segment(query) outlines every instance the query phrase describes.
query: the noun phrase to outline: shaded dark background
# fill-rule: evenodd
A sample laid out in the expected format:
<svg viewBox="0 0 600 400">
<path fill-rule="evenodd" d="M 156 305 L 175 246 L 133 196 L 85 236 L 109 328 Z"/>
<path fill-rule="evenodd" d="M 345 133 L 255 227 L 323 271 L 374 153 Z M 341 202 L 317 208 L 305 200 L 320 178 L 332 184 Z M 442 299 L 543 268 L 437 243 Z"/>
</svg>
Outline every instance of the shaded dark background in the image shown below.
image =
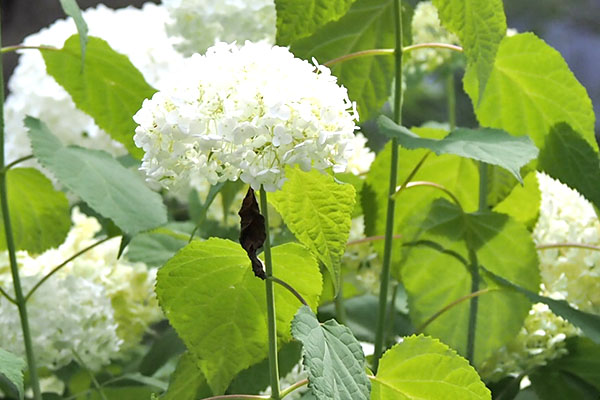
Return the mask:
<svg viewBox="0 0 600 400">
<path fill-rule="evenodd" d="M 519 32 L 532 31 L 545 40 L 562 54 L 578 79 L 587 89 L 595 108 L 596 114 L 600 116 L 600 0 L 574 0 L 570 1 L 558 0 L 531 1 L 525 0 L 504 0 L 509 27 L 516 28 Z M 0 0 L 3 45 L 19 44 L 25 36 L 38 31 L 64 15 L 58 0 Z M 438 120 L 445 120 L 443 103 L 438 101 L 429 107 L 416 107 L 412 110 L 408 110 L 408 120 L 415 123 L 432 118 L 432 110 L 437 108 Z M 17 61 L 17 54 L 9 53 L 3 56 L 4 78 L 5 84 Z M 103 3 L 112 8 L 118 8 L 130 5 L 140 6 L 145 0 L 104 0 Z M 77 0 L 83 10 L 101 2 L 97 0 Z M 596 120 L 596 134 L 600 133 L 600 122 Z M 419 113 L 426 111 L 428 115 L 420 117 Z"/>
</svg>

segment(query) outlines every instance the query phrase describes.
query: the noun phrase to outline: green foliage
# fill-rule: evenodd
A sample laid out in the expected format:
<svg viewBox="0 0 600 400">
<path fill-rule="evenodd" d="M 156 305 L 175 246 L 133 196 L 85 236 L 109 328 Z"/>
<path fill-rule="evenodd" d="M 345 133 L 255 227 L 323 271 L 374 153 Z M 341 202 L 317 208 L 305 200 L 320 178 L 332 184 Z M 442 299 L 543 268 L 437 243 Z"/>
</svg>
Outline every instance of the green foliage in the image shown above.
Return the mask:
<svg viewBox="0 0 600 400">
<path fill-rule="evenodd" d="M 405 148 L 412 149 L 426 148 L 438 154 L 452 154 L 484 162 L 489 164 L 501 166 L 510 172 L 522 183 L 520 169 L 530 161 L 536 158 L 539 151 L 527 136 L 514 137 L 501 130 L 485 128 L 475 129 L 460 128 L 453 131 L 441 140 L 420 137 L 404 127 L 396 124 L 386 116 L 380 116 L 377 122 L 382 133 L 389 137 L 397 139 L 399 144 Z"/>
<path fill-rule="evenodd" d="M 8 384 L 9 384 L 7 388 L 22 400 L 24 396 L 23 372 L 26 367 L 25 361 L 11 353 L 0 348 L 0 376 L 6 379 Z"/>
<path fill-rule="evenodd" d="M 277 0 L 275 4 L 277 12 L 277 36 L 276 43 L 283 46 L 288 45 L 297 40 L 310 35 L 318 29 L 329 22 L 337 20 L 345 14 L 355 0 L 310 0 L 306 1 L 288 0 Z"/>
<path fill-rule="evenodd" d="M 518 283 L 512 283 L 516 280 L 507 277 L 496 271 L 490 271 L 486 269 L 486 273 L 495 281 L 504 286 L 524 295 L 534 303 L 540 302 L 548 305 L 552 312 L 568 321 L 572 324 L 581 329 L 584 334 L 596 343 L 600 345 L 600 316 L 578 310 L 570 306 L 569 303 L 563 300 L 555 300 L 551 298 L 539 295 L 531 290 L 537 290 Z"/>
<path fill-rule="evenodd" d="M 131 63 L 127 57 L 116 52 L 103 40 L 95 37 L 89 37 L 83 69 L 81 62 L 82 58 L 78 35 L 73 35 L 65 43 L 62 50 L 41 50 L 46 64 L 47 71 L 71 96 L 77 107 L 94 118 L 97 125 L 104 130 L 114 139 L 124 144 L 128 151 L 137 158 L 141 158 L 142 150 L 136 147 L 133 141 L 133 135 L 136 125 L 132 118 L 140 107 L 144 99 L 149 98 L 154 94 L 155 90 L 147 84 L 142 75 Z"/>
<path fill-rule="evenodd" d="M 24 122 L 28 128 L 34 154 L 41 164 L 51 172 L 60 183 L 83 200 L 93 209 L 105 217 L 109 218 L 124 232 L 130 235 L 157 227 L 167 222 L 166 210 L 161 197 L 147 187 L 137 173 L 127 169 L 106 152 L 71 146 L 65 147 L 48 129 L 43 122 L 28 116 Z"/>
<path fill-rule="evenodd" d="M 600 161 L 597 153 L 583 137 L 566 123 L 560 123 L 552 127 L 546 139 L 545 145 L 540 154 L 538 165 L 538 169 L 576 190 L 597 207 L 600 207 L 600 172 Z"/>
<path fill-rule="evenodd" d="M 287 226 L 300 242 L 306 246 L 326 267 L 331 275 L 337 293 L 340 282 L 340 262 L 345 250 L 351 225 L 351 218 L 355 203 L 355 192 L 352 185 L 336 183 L 332 177 L 313 170 L 307 173 L 297 169 L 287 169 L 286 174 L 287 180 L 281 190 L 273 193 L 269 197 L 270 201 L 281 215 Z"/>
<path fill-rule="evenodd" d="M 469 248 L 475 249 L 479 264 L 493 270 L 500 275 L 507 276 L 532 290 L 537 290 L 540 281 L 535 246 L 526 228 L 505 215 L 494 213 L 482 213 L 464 214 L 454 205 L 439 199 L 434 204 L 424 225 L 425 231 L 417 239 L 433 241 L 444 249 L 456 253 L 455 257 L 422 243 L 407 250 L 406 259 L 401 270 L 402 279 L 409 297 L 410 311 L 413 323 L 418 326 L 439 311 L 453 302 L 471 293 L 471 274 L 469 270 Z M 479 290 L 489 288 L 491 291 L 480 296 L 477 317 L 474 364 L 478 366 L 494 351 L 505 344 L 517 334 L 530 308 L 530 302 L 522 296 L 507 290 L 500 290 L 494 280 L 481 276 Z M 428 325 L 424 332 L 439 338 L 463 355 L 466 351 L 468 324 L 470 306 L 468 301 L 463 301 L 448 310 Z"/>
<path fill-rule="evenodd" d="M 84 62 L 87 43 L 88 41 L 88 27 L 83 17 L 81 10 L 77 4 L 76 0 L 60 0 L 61 5 L 65 14 L 73 18 L 78 32 L 80 43 L 81 59 L 82 63 Z"/>
<path fill-rule="evenodd" d="M 468 361 L 456 354 L 456 352 L 436 339 L 420 335 L 405 338 L 401 343 L 388 350 L 381 359 L 378 372 L 373 382 L 372 400 L 437 399 L 491 399 L 491 394 L 480 379 L 473 367 L 469 365 Z"/>
<path fill-rule="evenodd" d="M 128 249 L 126 257 L 130 260 L 136 262 L 143 262 L 149 266 L 163 266 L 176 252 L 187 244 L 189 239 L 189 235 L 185 235 L 166 228 L 158 228 L 148 232 L 142 233 L 135 236 L 128 245 Z"/>
<path fill-rule="evenodd" d="M 249 366 L 262 360 L 267 354 L 267 338 L 266 305 L 264 283 L 253 275 L 246 253 L 239 245 L 227 240 L 212 238 L 203 242 L 192 242 L 176 254 L 158 273 L 156 291 L 163 310 L 191 353 L 198 359 L 198 364 L 214 394 L 222 394 L 235 375 Z M 297 244 L 287 244 L 272 248 L 274 275 L 288 283 L 298 290 L 311 306 L 316 307 L 321 289 L 321 276 L 316 262 L 307 250 Z M 288 327 L 299 305 L 298 300 L 284 288 L 275 286 L 276 313 L 279 339 L 283 341 L 291 339 Z"/>
<path fill-rule="evenodd" d="M 499 213 L 507 214 L 532 230 L 538 218 L 541 201 L 541 194 L 535 172 L 531 172 L 525 177 L 523 185 L 516 185 L 507 197 L 495 206 L 493 210 Z"/>
<path fill-rule="evenodd" d="M 319 400 L 370 399 L 370 382 L 365 373 L 365 358 L 361 347 L 349 328 L 339 324 L 334 319 L 321 324 L 309 307 L 303 306 L 297 313 L 292 323 L 292 336 L 303 343 L 304 366 L 308 372 L 309 386 L 314 396 Z"/>
<path fill-rule="evenodd" d="M 458 36 L 467 58 L 468 68 L 474 72 L 477 78 L 479 92 L 483 92 L 491 73 L 495 58 L 500 42 L 506 34 L 507 29 L 502 0 L 433 0 L 433 4 L 438 8 L 440 20 L 447 29 Z"/>
<path fill-rule="evenodd" d="M 316 58 L 321 64 L 339 57 L 362 50 L 388 48 L 393 48 L 395 44 L 393 25 L 393 0 L 357 0 L 343 17 L 322 27 L 310 36 L 292 43 L 291 50 L 296 56 L 306 59 Z M 339 78 L 339 83 L 348 88 L 349 97 L 357 103 L 358 111 L 362 121 L 370 119 L 379 111 L 390 95 L 394 69 L 394 61 L 392 56 L 379 56 L 375 57 L 364 57 L 344 62 L 334 66 L 331 71 Z M 405 26 L 410 26 L 410 19 L 408 19 Z"/>
<path fill-rule="evenodd" d="M 163 400 L 196 400 L 213 395 L 201 371 L 198 367 L 195 358 L 191 353 L 187 352 L 180 357 L 175 370 L 171 376 L 168 389 L 165 394 L 160 398 Z"/>
<path fill-rule="evenodd" d="M 68 200 L 64 194 L 55 190 L 51 182 L 41 173 L 37 170 L 32 168 L 14 168 L 7 171 L 6 175 L 7 183 L 8 205 L 16 250 L 25 250 L 31 253 L 40 253 L 50 248 L 59 246 L 64 240 L 69 230 L 70 224 L 70 216 Z M 6 250 L 5 232 L 3 227 L 0 231 L 0 250 Z"/>
<path fill-rule="evenodd" d="M 497 53 L 495 63 L 482 98 L 472 76 L 466 75 L 464 82 L 465 90 L 472 100 L 477 118 L 482 126 L 502 129 L 512 134 L 519 135 L 528 134 L 540 149 L 544 149 L 546 139 L 551 127 L 560 122 L 565 122 L 582 135 L 595 151 L 599 150 L 594 135 L 594 115 L 591 102 L 584 87 L 578 82 L 560 54 L 531 32 L 504 38 Z"/>
</svg>

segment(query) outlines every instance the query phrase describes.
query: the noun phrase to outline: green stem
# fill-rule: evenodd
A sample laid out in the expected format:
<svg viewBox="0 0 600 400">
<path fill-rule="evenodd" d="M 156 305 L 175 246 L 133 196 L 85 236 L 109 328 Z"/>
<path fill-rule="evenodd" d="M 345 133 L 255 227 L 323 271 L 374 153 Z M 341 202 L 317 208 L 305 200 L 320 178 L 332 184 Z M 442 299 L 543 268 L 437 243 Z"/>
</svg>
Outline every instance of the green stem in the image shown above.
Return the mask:
<svg viewBox="0 0 600 400">
<path fill-rule="evenodd" d="M 591 250 L 596 251 L 600 251 L 600 246 L 591 245 L 587 244 L 573 243 L 558 243 L 554 244 L 541 244 L 536 246 L 536 250 L 542 250 L 562 248 L 575 248 Z"/>
<path fill-rule="evenodd" d="M 463 48 L 459 46 L 445 43 L 420 43 L 404 47 L 402 51 L 405 53 L 420 49 L 433 48 L 438 48 L 452 50 L 458 52 L 463 52 Z"/>
<path fill-rule="evenodd" d="M 76 361 L 89 376 L 93 384 L 102 400 L 108 400 L 101 386 L 93 373 L 87 366 L 79 356 L 77 352 L 73 349 L 72 352 Z"/>
<path fill-rule="evenodd" d="M 273 276 L 272 265 L 270 240 L 267 195 L 263 187 L 260 188 L 260 208 L 265 220 L 265 224 L 266 238 L 264 244 L 265 272 L 268 279 L 265 279 L 267 307 L 268 325 L 269 353 L 270 381 L 271 385 L 271 398 L 274 400 L 280 400 L 279 395 L 280 391 L 277 352 L 277 334 L 275 314 L 275 304 L 273 282 L 270 278 Z"/>
<path fill-rule="evenodd" d="M 56 51 L 61 50 L 55 47 L 49 46 L 43 46 L 45 45 L 37 46 L 15 45 L 12 46 L 8 46 L 0 48 L 0 54 L 6 53 L 19 50 L 24 50 L 28 49 L 35 50 L 52 50 Z"/>
<path fill-rule="evenodd" d="M 460 202 L 456 196 L 448 189 L 444 186 L 440 184 L 434 182 L 422 181 L 417 181 L 413 182 L 410 182 L 396 189 L 396 191 L 392 197 L 396 197 L 402 190 L 410 188 L 419 187 L 430 187 L 438 189 L 442 191 L 449 196 L 458 207 L 462 210 L 464 210 Z"/>
<path fill-rule="evenodd" d="M 1 173 L 5 173 L 11 168 L 20 163 L 34 158 L 34 155 L 29 155 L 17 159 L 12 162 L 7 164 L 0 172 Z"/>
<path fill-rule="evenodd" d="M 276 283 L 280 285 L 289 291 L 304 305 L 308 306 L 307 302 L 298 291 L 289 284 L 286 282 L 274 276 L 267 276 L 267 280 L 271 280 Z"/>
<path fill-rule="evenodd" d="M 304 386 L 308 384 L 308 379 L 304 379 L 304 380 L 297 382 L 289 387 L 285 389 L 280 392 L 280 398 L 284 398 L 286 396 L 299 388 Z"/>
<path fill-rule="evenodd" d="M 13 235 L 9 211 L 7 191 L 6 174 L 2 173 L 0 176 L 0 200 L 6 241 L 6 245 L 8 252 L 16 303 L 18 308 L 23 336 L 30 379 L 30 383 L 32 388 L 35 400 L 41 400 L 41 393 L 39 383 L 28 318 L 26 304 L 21 285 L 18 266 L 16 258 L 16 250 Z M 4 130 L 4 93 L 2 59 L 0 52 L 0 167 L 3 171 L 5 167 Z"/>
<path fill-rule="evenodd" d="M 267 400 L 271 397 L 259 395 L 234 394 L 229 394 L 231 395 L 221 395 L 204 398 L 203 400 L 256 400 L 260 399 L 261 400 Z"/>
<path fill-rule="evenodd" d="M 387 327 L 386 332 L 384 336 L 384 343 L 389 343 L 388 340 L 392 333 L 395 327 L 394 325 L 394 321 L 396 314 L 396 298 L 398 290 L 399 284 L 400 283 L 396 282 L 393 287 L 392 291 L 391 300 L 386 323 L 387 323 Z"/>
<path fill-rule="evenodd" d="M 346 312 L 344 303 L 343 292 L 343 282 L 341 282 L 338 293 L 334 299 L 334 303 L 336 315 L 336 319 L 340 324 L 345 325 L 346 323 Z"/>
<path fill-rule="evenodd" d="M 346 246 L 350 246 L 359 244 L 364 243 L 376 241 L 385 240 L 385 236 L 381 235 L 376 235 L 378 236 L 372 236 L 359 239 L 347 242 Z M 394 234 L 393 239 L 399 239 L 403 236 L 399 235 L 395 235 Z"/>
<path fill-rule="evenodd" d="M 394 55 L 394 49 L 368 49 L 370 50 L 365 50 L 352 53 L 344 55 L 328 61 L 323 64 L 324 65 L 330 67 L 335 64 L 354 59 L 368 56 L 385 55 Z"/>
<path fill-rule="evenodd" d="M 454 130 L 456 126 L 456 93 L 454 75 L 453 71 L 449 71 L 446 78 L 446 91 L 448 111 L 448 116 L 450 131 Z"/>
<path fill-rule="evenodd" d="M 386 218 L 386 224 L 383 261 L 380 283 L 380 290 L 377 319 L 374 355 L 374 371 L 377 371 L 378 363 L 384 348 L 385 325 L 386 311 L 387 307 L 393 237 L 394 222 L 395 200 L 394 195 L 397 182 L 398 146 L 397 139 L 393 138 L 391 143 L 392 149 L 390 171 L 390 177 L 388 189 L 388 199 Z M 401 114 L 402 104 L 402 31 L 401 0 L 394 0 L 395 38 L 396 38 L 395 49 L 395 86 L 394 109 L 394 121 L 400 126 L 402 122 Z"/>
</svg>

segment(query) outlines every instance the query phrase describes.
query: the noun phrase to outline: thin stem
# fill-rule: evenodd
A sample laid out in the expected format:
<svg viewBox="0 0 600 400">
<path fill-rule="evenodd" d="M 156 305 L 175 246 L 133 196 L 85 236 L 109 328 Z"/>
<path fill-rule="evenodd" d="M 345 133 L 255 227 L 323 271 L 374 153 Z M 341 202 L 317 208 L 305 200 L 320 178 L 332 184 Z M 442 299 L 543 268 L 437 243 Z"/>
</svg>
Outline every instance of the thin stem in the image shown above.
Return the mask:
<svg viewBox="0 0 600 400">
<path fill-rule="evenodd" d="M 446 78 L 446 91 L 448 112 L 448 116 L 450 131 L 454 130 L 456 126 L 456 91 L 455 84 L 454 75 L 453 71 L 448 71 Z"/>
<path fill-rule="evenodd" d="M 386 218 L 386 224 L 383 261 L 380 282 L 380 291 L 378 307 L 374 354 L 374 371 L 377 371 L 378 363 L 384 348 L 385 322 L 388 298 L 388 289 L 390 277 L 391 261 L 393 238 L 395 203 L 394 193 L 397 182 L 398 156 L 398 147 L 397 138 L 392 138 L 391 148 L 390 177 L 388 189 L 388 200 Z M 402 58 L 403 54 L 402 37 L 402 17 L 401 0 L 394 0 L 395 40 L 395 85 L 394 108 L 394 121 L 400 126 L 402 122 Z"/>
<path fill-rule="evenodd" d="M 274 276 L 267 276 L 267 280 L 270 280 L 280 285 L 285 288 L 289 291 L 304 305 L 308 306 L 308 304 L 301 294 L 289 284 L 286 282 Z"/>
<path fill-rule="evenodd" d="M 55 47 L 42 45 L 38 46 L 15 45 L 10 46 L 8 46 L 0 48 L 0 53 L 6 53 L 19 50 L 25 50 L 29 49 L 34 50 L 51 50 L 56 51 L 61 50 Z"/>
<path fill-rule="evenodd" d="M 343 290 L 343 282 L 341 282 L 338 292 L 334 299 L 334 303 L 336 316 L 336 319 L 340 324 L 345 325 L 346 323 L 346 312 L 344 303 Z"/>
<path fill-rule="evenodd" d="M 261 186 L 260 193 L 260 208 L 265 220 L 265 224 L 266 238 L 264 244 L 265 272 L 268 279 L 265 279 L 268 323 L 269 355 L 270 378 L 271 388 L 271 398 L 274 400 L 279 400 L 279 394 L 280 390 L 277 351 L 277 334 L 275 314 L 275 303 L 273 285 L 273 277 L 271 253 L 267 199 L 266 191 Z"/>
<path fill-rule="evenodd" d="M 304 379 L 304 380 L 297 382 L 294 384 L 285 389 L 280 392 L 280 398 L 284 398 L 286 396 L 299 388 L 304 386 L 308 384 L 308 379 Z"/>
<path fill-rule="evenodd" d="M 228 395 L 221 395 L 205 398 L 202 400 L 238 400 L 259 399 L 266 400 L 272 398 L 268 396 L 257 395 L 237 394 L 230 394 Z"/>
<path fill-rule="evenodd" d="M 16 300 L 9 295 L 1 286 L 0 288 L 0 294 L 4 296 L 8 301 L 16 305 L 18 305 L 17 304 Z"/>
<path fill-rule="evenodd" d="M 346 246 L 350 246 L 368 242 L 383 240 L 385 239 L 385 235 L 379 235 L 375 236 L 367 237 L 347 242 Z M 393 239 L 399 239 L 403 236 L 401 235 L 393 235 Z"/>
<path fill-rule="evenodd" d="M 41 400 L 41 394 L 37 370 L 31 337 L 25 298 L 24 298 L 20 280 L 18 264 L 16 258 L 16 250 L 13 235 L 8 203 L 7 187 L 6 180 L 6 174 L 0 174 L 0 199 L 5 235 L 6 245 L 8 252 L 16 303 L 19 313 L 30 379 L 30 383 L 32 388 L 35 400 Z M 4 89 L 3 78 L 2 57 L 0 52 L 0 170 L 5 168 L 4 128 Z M 1 33 L 0 35 L 0 44 L 1 42 Z"/>
<path fill-rule="evenodd" d="M 487 202 L 488 181 L 487 170 L 487 164 L 480 161 L 479 164 L 479 210 L 477 211 L 481 212 L 488 211 Z"/>
<path fill-rule="evenodd" d="M 398 195 L 403 189 L 418 187 L 430 187 L 438 189 L 442 191 L 449 196 L 462 211 L 463 208 L 460 202 L 456 196 L 448 189 L 442 185 L 437 183 L 425 181 L 416 181 L 414 182 L 410 182 L 402 186 L 399 186 L 396 190 L 394 197 Z"/>
<path fill-rule="evenodd" d="M 463 52 L 463 48 L 459 46 L 445 43 L 419 43 L 421 44 L 416 44 L 404 47 L 402 51 L 406 53 L 409 52 L 420 49 L 431 48 L 438 48 L 452 50 L 458 52 Z"/>
<path fill-rule="evenodd" d="M 394 49 L 368 49 L 370 50 L 365 50 L 352 53 L 344 55 L 328 61 L 323 64 L 324 65 L 330 67 L 335 64 L 354 59 L 368 56 L 387 55 L 394 55 Z"/>
<path fill-rule="evenodd" d="M 473 293 L 470 293 L 455 300 L 449 304 L 438 311 L 425 321 L 422 325 L 417 328 L 416 332 L 423 332 L 426 328 L 426 327 L 443 314 L 459 304 L 474 297 L 480 296 L 484 294 L 493 291 L 500 290 L 502 289 L 494 289 L 486 288 Z"/>
<path fill-rule="evenodd" d="M 28 160 L 34 158 L 34 155 L 29 155 L 17 159 L 12 162 L 7 164 L 0 172 L 2 173 L 6 173 L 9 169 L 20 163 Z"/>
<path fill-rule="evenodd" d="M 386 320 L 387 326 L 386 333 L 384 338 L 384 342 L 388 344 L 388 340 L 394 328 L 394 320 L 396 313 L 396 305 L 395 305 L 399 284 L 397 281 L 394 285 L 392 290 L 391 301 L 388 313 L 387 322 Z"/>
<path fill-rule="evenodd" d="M 30 298 L 38 288 L 54 274 L 64 267 L 70 262 L 81 255 L 99 245 L 113 238 L 108 236 L 107 238 L 102 239 L 83 249 L 73 255 L 64 261 L 52 270 L 39 281 L 35 284 L 33 288 L 29 291 L 25 298 L 25 301 L 28 301 Z"/>
<path fill-rule="evenodd" d="M 97 380 L 95 376 L 92 372 L 83 361 L 75 350 L 72 350 L 74 357 L 77 362 L 88 374 L 93 384 L 100 396 L 102 400 L 108 400 L 102 389 L 102 387 Z"/>
<path fill-rule="evenodd" d="M 396 197 L 405 189 L 407 184 L 411 181 L 432 152 L 430 151 L 425 154 L 409 174 L 394 195 Z"/>
<path fill-rule="evenodd" d="M 536 248 L 538 250 L 544 250 L 560 248 L 577 248 L 591 250 L 596 251 L 600 251 L 600 246 L 591 245 L 587 244 L 571 243 L 557 243 L 555 244 L 545 244 L 537 245 Z"/>
</svg>

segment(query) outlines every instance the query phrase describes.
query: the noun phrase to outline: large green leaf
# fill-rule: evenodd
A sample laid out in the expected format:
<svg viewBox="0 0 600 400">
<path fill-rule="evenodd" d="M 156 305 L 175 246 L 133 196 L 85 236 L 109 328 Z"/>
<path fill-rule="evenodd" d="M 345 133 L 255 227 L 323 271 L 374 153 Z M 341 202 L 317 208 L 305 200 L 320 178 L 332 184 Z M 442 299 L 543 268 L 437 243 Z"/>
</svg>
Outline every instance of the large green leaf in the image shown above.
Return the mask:
<svg viewBox="0 0 600 400">
<path fill-rule="evenodd" d="M 541 201 L 541 194 L 535 172 L 531 172 L 525 177 L 523 185 L 518 185 L 514 186 L 510 194 L 494 207 L 493 211 L 509 215 L 517 221 L 527 226 L 528 228 L 533 229 L 538 217 Z"/>
<path fill-rule="evenodd" d="M 292 43 L 291 50 L 296 56 L 306 59 L 316 58 L 321 64 L 338 57 L 362 50 L 388 48 L 395 47 L 393 8 L 393 0 L 357 0 L 343 17 L 326 25 L 310 36 Z M 375 56 L 373 57 L 363 57 L 341 63 L 333 67 L 331 72 L 339 78 L 339 83 L 345 86 L 348 90 L 350 99 L 356 102 L 361 120 L 367 120 L 376 114 L 387 100 L 390 94 L 394 71 L 394 61 L 392 56 Z"/>
<path fill-rule="evenodd" d="M 510 172 L 522 183 L 520 169 L 530 161 L 536 158 L 538 154 L 538 149 L 527 136 L 514 137 L 501 130 L 486 128 L 474 129 L 460 128 L 453 131 L 447 136 L 440 140 L 420 137 L 404 127 L 396 124 L 389 118 L 383 115 L 378 118 L 379 128 L 385 136 L 396 138 L 401 146 L 408 149 L 426 148 L 438 154 L 452 154 L 484 162 L 489 164 L 501 166 Z"/>
<path fill-rule="evenodd" d="M 401 343 L 386 351 L 379 363 L 379 369 L 373 383 L 371 400 L 440 399 L 491 399 L 491 394 L 474 369 L 467 361 L 446 345 L 435 339 L 421 335 L 404 338 Z"/>
<path fill-rule="evenodd" d="M 456 34 L 459 38 L 468 61 L 468 68 L 473 70 L 477 78 L 479 91 L 483 92 L 491 73 L 497 51 L 502 38 L 505 37 L 507 29 L 502 0 L 433 0 L 434 4 L 438 9 L 441 22 L 448 30 Z"/>
<path fill-rule="evenodd" d="M 277 37 L 276 41 L 278 45 L 286 46 L 297 40 L 310 35 L 327 23 L 338 19 L 346 13 L 355 0 L 277 0 L 275 3 L 277 14 Z"/>
<path fill-rule="evenodd" d="M 501 274 L 506 274 L 531 290 L 537 290 L 540 281 L 535 246 L 527 229 L 506 215 L 494 213 L 474 214 L 463 214 L 452 204 L 444 200 L 438 200 L 434 204 L 425 224 L 429 230 L 419 236 L 419 240 L 433 240 L 446 250 L 453 251 L 464 260 L 469 259 L 467 244 L 477 251 L 478 263 Z M 405 262 L 401 270 L 402 280 L 408 293 L 412 321 L 418 326 L 443 308 L 471 293 L 471 274 L 465 264 L 458 259 L 431 247 L 418 245 L 407 250 Z M 530 303 L 525 297 L 500 287 L 494 280 L 484 275 L 479 279 L 479 290 L 489 288 L 491 291 L 480 296 L 477 316 L 474 364 L 478 365 L 494 351 L 512 339 L 519 330 L 530 308 Z M 439 338 L 462 354 L 466 354 L 470 301 L 462 301 L 438 317 L 424 329 L 426 333 Z"/>
<path fill-rule="evenodd" d="M 171 376 L 168 389 L 165 394 L 160 398 L 163 400 L 195 400 L 211 396 L 213 394 L 210 389 L 203 374 L 197 365 L 194 357 L 191 353 L 187 352 L 180 357 L 175 370 Z"/>
<path fill-rule="evenodd" d="M 442 185 L 453 192 L 467 211 L 477 209 L 478 173 L 476 164 L 471 160 L 452 155 L 446 155 L 436 156 L 431 153 L 411 181 L 431 181 Z M 383 235 L 385 231 L 387 199 L 387 194 L 390 169 L 391 144 L 388 144 L 377 156 L 371 167 L 366 179 L 362 194 L 363 209 L 365 213 L 365 232 L 368 236 Z M 403 237 L 396 241 L 393 248 L 393 261 L 395 265 L 393 271 L 397 272 L 401 255 L 400 241 L 411 241 L 416 229 L 425 217 L 433 200 L 446 196 L 443 192 L 430 187 L 415 187 L 404 190 L 396 199 L 394 233 Z M 419 162 L 429 151 L 400 149 L 398 160 L 398 178 L 396 184 L 400 186 Z M 442 130 L 418 129 L 411 129 L 421 136 L 435 138 L 441 138 L 448 133 Z M 381 254 L 383 250 L 383 241 L 378 241 L 373 243 L 375 249 Z"/>
<path fill-rule="evenodd" d="M 297 239 L 302 243 L 325 265 L 332 277 L 333 282 L 337 292 L 340 281 L 340 268 L 341 258 L 344 253 L 351 225 L 351 219 L 355 203 L 355 191 L 352 185 L 336 183 L 332 177 L 315 170 L 307 173 L 297 169 L 287 169 L 286 176 L 287 180 L 280 191 L 275 192 L 269 196 L 270 201 L 281 215 L 287 226 Z"/>
<path fill-rule="evenodd" d="M 303 306 L 296 315 L 292 323 L 292 335 L 303 344 L 304 365 L 308 373 L 309 387 L 316 398 L 322 400 L 369 399 L 370 389 L 370 382 L 365 372 L 365 358 L 361 346 L 348 328 L 331 319 L 321 325 L 309 307 Z"/>
<path fill-rule="evenodd" d="M 199 360 L 198 364 L 214 394 L 222 394 L 236 374 L 265 358 L 267 354 L 267 318 L 264 282 L 254 276 L 246 254 L 239 244 L 226 240 L 213 238 L 203 242 L 197 241 L 191 243 L 177 253 L 158 273 L 156 291 L 163 310 L 191 353 Z M 316 261 L 305 248 L 297 244 L 287 244 L 272 248 L 274 275 L 292 285 L 312 307 L 316 308 L 321 290 L 321 277 Z M 289 325 L 300 304 L 292 294 L 280 286 L 275 286 L 277 328 L 280 339 L 284 341 L 290 339 Z"/>
<path fill-rule="evenodd" d="M 138 232 L 154 228 L 167 222 L 166 209 L 159 194 L 149 189 L 136 172 L 127 169 L 106 152 L 71 146 L 66 147 L 50 132 L 45 124 L 38 119 L 27 117 L 24 124 L 28 127 L 33 152 L 40 163 L 51 172 L 60 183 L 83 200 L 94 210 L 103 216 L 109 218 L 124 232 L 132 236 Z"/>
<path fill-rule="evenodd" d="M 487 274 L 495 281 L 501 285 L 512 289 L 515 291 L 524 295 L 534 303 L 540 302 L 548 305 L 552 312 L 568 321 L 572 324 L 581 329 L 584 334 L 596 343 L 600 345 L 600 316 L 578 310 L 572 307 L 564 300 L 557 300 L 537 294 L 531 287 L 526 286 L 521 283 L 515 283 L 515 280 L 507 277 L 497 271 L 490 271 L 486 269 Z"/>
<path fill-rule="evenodd" d="M 7 379 L 10 384 L 10 389 L 15 392 L 19 399 L 23 399 L 24 393 L 23 372 L 26 367 L 25 361 L 11 353 L 10 353 L 0 348 L 0 375 Z"/>
<path fill-rule="evenodd" d="M 538 169 L 576 190 L 597 207 L 600 207 L 600 161 L 597 153 L 581 135 L 565 123 L 560 123 L 552 127 L 539 157 Z"/>
<path fill-rule="evenodd" d="M 81 63 L 81 51 L 78 35 L 72 35 L 65 43 L 62 50 L 41 50 L 46 64 L 47 71 L 71 96 L 77 107 L 94 118 L 97 125 L 108 133 L 114 139 L 124 144 L 130 153 L 138 158 L 143 154 L 142 150 L 136 147 L 133 141 L 133 136 L 136 125 L 132 118 L 140 108 L 144 99 L 151 97 L 155 91 L 145 80 L 141 73 L 133 66 L 127 57 L 114 51 L 104 40 L 94 37 L 89 37 L 83 69 Z"/>
<path fill-rule="evenodd" d="M 41 173 L 37 170 L 32 168 L 14 168 L 9 170 L 6 175 L 7 182 L 8 204 L 15 245 L 17 250 L 25 250 L 31 253 L 40 253 L 50 248 L 59 246 L 64 240 L 70 228 L 70 217 L 68 200 L 64 194 L 55 190 L 51 182 Z M 5 231 L 3 227 L 0 231 L 0 250 L 6 250 Z"/>
<path fill-rule="evenodd" d="M 504 38 L 497 53 L 495 64 L 485 89 L 485 94 L 480 100 L 477 86 L 472 76 L 466 75 L 464 82 L 465 89 L 473 101 L 476 115 L 482 126 L 502 129 L 512 134 L 519 135 L 528 134 L 540 149 L 544 148 L 547 135 L 552 126 L 560 122 L 566 122 L 576 131 L 581 133 L 594 150 L 598 150 L 594 135 L 594 115 L 591 102 L 584 87 L 579 83 L 560 54 L 531 32 Z"/>
</svg>

